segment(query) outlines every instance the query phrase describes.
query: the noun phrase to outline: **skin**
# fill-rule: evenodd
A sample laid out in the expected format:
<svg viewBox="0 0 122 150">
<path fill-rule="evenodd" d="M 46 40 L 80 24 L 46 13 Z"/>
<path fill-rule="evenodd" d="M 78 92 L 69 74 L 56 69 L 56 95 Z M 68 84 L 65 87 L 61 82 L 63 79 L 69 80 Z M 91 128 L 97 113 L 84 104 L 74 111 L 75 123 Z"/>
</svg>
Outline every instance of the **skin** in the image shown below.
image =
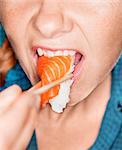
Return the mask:
<svg viewBox="0 0 122 150">
<path fill-rule="evenodd" d="M 0 134 L 1 132 L 0 139 L 0 149 L 6 150 L 9 149 L 25 149 L 27 146 L 33 133 L 35 126 L 35 121 L 37 117 L 39 106 L 37 108 L 36 97 L 36 96 L 28 92 L 29 93 L 22 92 L 21 88 L 16 85 L 13 85 L 0 93 Z"/>
<path fill-rule="evenodd" d="M 38 141 L 42 140 L 41 144 L 39 142 L 39 146 L 49 150 L 49 145 L 55 145 L 55 147 L 51 147 L 50 150 L 58 149 L 62 149 L 64 144 L 66 149 L 80 149 L 81 145 L 85 150 L 92 145 L 96 138 L 98 133 L 103 115 L 108 101 L 110 97 L 111 77 L 111 72 L 122 51 L 122 4 L 121 0 L 84 0 L 86 1 L 78 0 L 61 0 L 28 0 L 5 0 L 0 2 L 0 20 L 4 27 L 8 37 L 19 60 L 25 72 L 32 83 L 34 84 L 39 80 L 36 71 L 36 59 L 33 58 L 34 54 L 31 47 L 38 45 L 51 48 L 61 49 L 76 49 L 83 54 L 84 60 L 80 74 L 76 79 L 71 88 L 70 97 L 70 102 L 65 110 L 63 114 L 56 114 L 51 110 L 49 105 L 42 110 L 41 109 L 39 120 L 38 118 L 37 133 Z M 63 138 L 62 143 L 54 142 L 56 137 L 53 133 L 57 132 L 59 142 L 62 135 L 61 131 L 66 128 L 69 133 L 65 132 L 65 136 Z M 69 137 L 73 137 L 74 133 L 77 139 L 74 144 L 73 139 L 68 140 L 68 146 L 65 142 Z M 72 122 L 76 122 L 74 132 L 71 130 L 73 126 Z M 89 130 L 91 122 L 93 126 L 92 130 Z M 50 138 L 43 140 L 43 136 L 47 136 Z M 96 117 L 96 121 L 93 121 L 92 117 Z M 51 126 L 46 127 L 45 122 Z M 91 138 L 87 137 L 90 133 Z M 52 131 L 49 136 L 49 131 Z M 55 121 L 55 127 L 53 126 Z M 39 134 L 43 132 L 43 134 Z"/>
</svg>

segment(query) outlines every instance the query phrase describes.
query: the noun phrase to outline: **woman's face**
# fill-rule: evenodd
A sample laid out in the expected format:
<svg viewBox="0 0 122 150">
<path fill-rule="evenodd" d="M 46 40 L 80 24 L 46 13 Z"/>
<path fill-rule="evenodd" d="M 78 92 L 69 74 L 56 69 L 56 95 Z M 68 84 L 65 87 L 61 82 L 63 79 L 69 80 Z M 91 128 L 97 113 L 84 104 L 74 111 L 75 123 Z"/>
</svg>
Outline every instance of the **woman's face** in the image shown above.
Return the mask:
<svg viewBox="0 0 122 150">
<path fill-rule="evenodd" d="M 122 46 L 122 0 L 57 0 L 3 0 L 0 3 L 0 20 L 4 27 L 9 39 L 20 62 L 24 70 L 32 83 L 36 82 L 38 78 L 36 71 L 36 62 L 38 58 L 35 57 L 35 52 L 33 48 L 41 47 L 45 47 L 49 49 L 59 49 L 63 50 L 65 49 L 77 51 L 84 56 L 81 58 L 82 64 L 79 69 L 80 73 L 76 78 L 72 87 L 70 95 L 72 104 L 77 103 L 87 97 L 105 78 L 110 72 L 119 56 L 121 52 Z"/>
</svg>

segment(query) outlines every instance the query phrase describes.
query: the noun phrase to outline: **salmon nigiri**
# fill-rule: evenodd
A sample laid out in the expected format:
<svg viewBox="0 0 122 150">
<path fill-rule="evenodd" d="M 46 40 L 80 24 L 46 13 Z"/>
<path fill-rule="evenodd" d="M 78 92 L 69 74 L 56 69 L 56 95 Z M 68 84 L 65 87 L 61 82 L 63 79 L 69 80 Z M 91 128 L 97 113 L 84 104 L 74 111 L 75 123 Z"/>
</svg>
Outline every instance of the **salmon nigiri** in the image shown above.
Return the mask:
<svg viewBox="0 0 122 150">
<path fill-rule="evenodd" d="M 39 77 L 40 77 L 42 82 L 42 86 L 43 86 L 51 82 L 61 78 L 62 77 L 70 70 L 72 60 L 71 56 L 58 56 L 50 57 L 42 56 L 40 57 L 39 57 L 37 65 L 37 69 Z M 46 92 L 41 95 L 41 106 L 42 106 L 48 102 L 49 100 L 50 99 L 51 99 L 58 95 L 60 86 L 59 84 L 58 86 L 56 86 L 52 88 Z"/>
</svg>

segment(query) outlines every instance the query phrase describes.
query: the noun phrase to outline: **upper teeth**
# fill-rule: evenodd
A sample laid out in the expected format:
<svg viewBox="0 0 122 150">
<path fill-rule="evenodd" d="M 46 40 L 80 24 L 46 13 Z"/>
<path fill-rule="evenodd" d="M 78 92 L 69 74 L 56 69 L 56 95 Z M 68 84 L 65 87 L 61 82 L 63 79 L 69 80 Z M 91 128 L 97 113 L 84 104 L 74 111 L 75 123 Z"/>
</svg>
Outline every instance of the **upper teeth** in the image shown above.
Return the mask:
<svg viewBox="0 0 122 150">
<path fill-rule="evenodd" d="M 66 56 L 71 55 L 69 56 L 74 56 L 76 52 L 73 50 L 66 50 L 62 51 L 60 50 L 53 52 L 55 51 L 43 50 L 40 48 L 38 48 L 37 51 L 38 55 L 41 56 L 43 55 L 48 57 L 59 56 Z"/>
</svg>

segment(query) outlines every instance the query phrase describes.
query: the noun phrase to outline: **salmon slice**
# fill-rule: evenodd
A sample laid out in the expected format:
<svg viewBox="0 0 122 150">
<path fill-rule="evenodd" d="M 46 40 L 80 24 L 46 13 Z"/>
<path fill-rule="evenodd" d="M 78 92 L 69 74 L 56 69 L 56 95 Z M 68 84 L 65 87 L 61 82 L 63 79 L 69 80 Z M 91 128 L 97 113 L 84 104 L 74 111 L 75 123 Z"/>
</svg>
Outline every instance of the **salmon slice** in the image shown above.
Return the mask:
<svg viewBox="0 0 122 150">
<path fill-rule="evenodd" d="M 42 56 L 40 57 L 39 57 L 37 65 L 37 70 L 38 74 L 41 79 L 42 83 L 42 86 L 47 85 L 45 84 L 51 83 L 51 82 L 61 78 L 62 77 L 69 71 L 71 64 L 71 56 L 58 56 L 50 57 Z M 49 100 L 50 99 L 58 95 L 59 90 L 60 86 L 61 85 L 57 85 L 46 92 L 42 94 L 41 95 L 41 106 L 42 106 L 48 102 Z"/>
</svg>

